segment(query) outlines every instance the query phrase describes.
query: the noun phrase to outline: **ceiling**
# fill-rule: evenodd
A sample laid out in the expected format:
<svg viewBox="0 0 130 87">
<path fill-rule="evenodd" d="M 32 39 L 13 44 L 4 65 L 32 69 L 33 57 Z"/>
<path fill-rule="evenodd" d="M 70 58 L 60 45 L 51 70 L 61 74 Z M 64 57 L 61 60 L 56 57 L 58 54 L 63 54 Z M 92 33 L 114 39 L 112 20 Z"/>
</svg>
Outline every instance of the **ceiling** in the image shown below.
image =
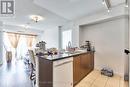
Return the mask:
<svg viewBox="0 0 130 87">
<path fill-rule="evenodd" d="M 56 27 L 62 25 L 67 22 L 72 20 L 77 19 L 81 17 L 92 13 L 99 10 L 106 9 L 101 3 L 102 3 L 102 0 L 15 0 L 15 15 L 14 17 L 6 18 L 0 17 L 0 21 L 1 20 L 3 21 L 5 25 L 13 26 L 28 25 L 30 26 L 30 29 L 42 30 L 49 29 L 53 29 L 51 28 Z M 32 22 L 29 17 L 31 15 L 39 15 L 44 17 L 46 19 L 37 23 Z M 125 1 L 123 0 L 111 0 L 112 5 L 116 5 Z"/>
<path fill-rule="evenodd" d="M 56 14 L 65 18 L 69 20 L 73 20 L 79 18 L 88 14 L 94 13 L 96 11 L 106 9 L 104 6 L 103 4 L 102 6 L 102 0 L 34 0 L 35 3 L 40 6 L 47 9 L 52 12 L 56 13 Z M 110 0 L 110 1 L 113 6 L 124 2 L 126 0 Z"/>
<path fill-rule="evenodd" d="M 16 9 L 14 17 L 8 17 L 10 18 L 6 17 L 8 18 L 4 17 L 0 17 L 0 21 L 1 20 L 3 21 L 5 25 L 16 26 L 26 25 L 30 26 L 31 29 L 43 30 L 55 27 L 63 24 L 69 20 L 63 19 L 65 18 L 58 16 L 60 15 L 57 15 L 54 13 L 42 8 L 43 7 L 37 6 L 39 5 L 34 4 L 32 0 L 15 0 L 15 11 Z M 34 23 L 30 18 L 29 16 L 31 15 L 39 15 L 45 18 L 43 21 L 39 21 L 38 23 Z"/>
</svg>

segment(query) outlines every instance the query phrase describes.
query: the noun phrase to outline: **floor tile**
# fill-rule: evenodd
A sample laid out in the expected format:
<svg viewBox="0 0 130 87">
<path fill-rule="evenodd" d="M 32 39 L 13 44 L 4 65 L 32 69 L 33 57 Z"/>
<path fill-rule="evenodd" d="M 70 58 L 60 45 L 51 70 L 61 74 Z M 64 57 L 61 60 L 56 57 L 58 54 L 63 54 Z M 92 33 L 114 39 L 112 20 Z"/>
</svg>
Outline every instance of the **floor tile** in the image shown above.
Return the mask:
<svg viewBox="0 0 130 87">
<path fill-rule="evenodd" d="M 96 70 L 93 71 L 88 75 L 80 82 L 79 81 L 79 85 L 78 83 L 75 87 L 128 87 L 128 82 L 126 81 L 124 81 L 124 79 L 118 75 L 114 75 L 113 77 L 108 77 L 100 74 L 100 71 Z"/>
</svg>

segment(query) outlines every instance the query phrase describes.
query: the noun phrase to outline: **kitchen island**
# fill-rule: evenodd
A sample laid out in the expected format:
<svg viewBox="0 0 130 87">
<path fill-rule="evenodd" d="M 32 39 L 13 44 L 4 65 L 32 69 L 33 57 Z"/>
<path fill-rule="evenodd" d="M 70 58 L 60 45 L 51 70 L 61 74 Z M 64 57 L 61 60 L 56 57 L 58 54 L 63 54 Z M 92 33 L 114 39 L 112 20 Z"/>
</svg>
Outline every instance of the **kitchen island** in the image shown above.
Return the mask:
<svg viewBox="0 0 130 87">
<path fill-rule="evenodd" d="M 38 82 L 37 80 L 39 87 L 73 87 L 78 83 L 87 75 L 94 69 L 94 52 L 80 52 L 78 53 L 68 54 L 70 53 L 61 54 L 50 56 L 44 57 L 46 56 L 37 56 L 38 58 Z"/>
</svg>

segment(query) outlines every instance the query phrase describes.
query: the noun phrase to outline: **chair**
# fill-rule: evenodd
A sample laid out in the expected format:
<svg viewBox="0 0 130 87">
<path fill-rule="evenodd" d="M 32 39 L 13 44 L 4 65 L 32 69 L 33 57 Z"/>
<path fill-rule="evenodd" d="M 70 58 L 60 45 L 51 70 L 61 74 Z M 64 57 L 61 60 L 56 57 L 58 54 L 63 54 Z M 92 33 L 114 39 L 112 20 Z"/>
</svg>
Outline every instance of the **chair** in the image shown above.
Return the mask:
<svg viewBox="0 0 130 87">
<path fill-rule="evenodd" d="M 30 58 L 30 62 L 31 70 L 30 78 L 33 83 L 34 86 L 36 83 L 36 72 L 35 74 L 36 70 L 36 63 L 35 56 L 33 50 L 28 50 Z"/>
<path fill-rule="evenodd" d="M 26 67 L 26 69 L 29 73 L 30 69 L 30 58 L 28 52 L 23 59 L 24 63 Z"/>
</svg>

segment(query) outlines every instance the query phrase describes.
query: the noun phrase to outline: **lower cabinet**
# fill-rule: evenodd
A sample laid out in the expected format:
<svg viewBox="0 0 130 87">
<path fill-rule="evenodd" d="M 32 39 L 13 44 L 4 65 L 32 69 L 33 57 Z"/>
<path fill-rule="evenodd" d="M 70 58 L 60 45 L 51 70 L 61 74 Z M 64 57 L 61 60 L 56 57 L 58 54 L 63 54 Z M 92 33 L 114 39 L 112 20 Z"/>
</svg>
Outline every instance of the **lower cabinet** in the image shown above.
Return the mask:
<svg viewBox="0 0 130 87">
<path fill-rule="evenodd" d="M 80 72 L 81 74 L 80 61 L 80 56 L 77 56 L 73 57 L 73 84 L 77 84 L 80 80 L 81 76 Z"/>
<path fill-rule="evenodd" d="M 82 77 L 81 75 L 81 79 L 86 76 L 86 73 L 87 75 L 90 70 L 90 55 L 88 54 L 83 54 L 81 55 L 80 56 L 80 61 L 81 73 Z"/>
<path fill-rule="evenodd" d="M 38 87 L 73 87 L 73 57 L 68 57 L 70 58 L 60 59 L 62 60 L 51 61 L 44 58 L 39 58 L 39 62 L 38 67 L 39 67 L 38 71 L 39 69 L 38 74 L 38 80 L 40 80 L 36 82 L 38 82 Z"/>
<path fill-rule="evenodd" d="M 94 69 L 94 53 L 92 52 L 88 52 L 90 53 L 87 53 L 75 56 L 73 59 L 73 82 L 75 86 L 79 81 L 80 83 L 80 79 L 81 80 L 87 75 Z"/>
<path fill-rule="evenodd" d="M 92 52 L 88 52 L 86 53 L 77 55 L 72 57 L 59 60 L 53 61 L 43 58 L 39 57 L 38 60 L 37 68 L 38 67 L 40 68 L 37 71 L 37 81 L 38 79 L 37 83 L 39 86 L 40 87 L 72 87 L 76 85 L 78 83 L 90 72 L 94 69 L 94 53 Z"/>
<path fill-rule="evenodd" d="M 73 57 L 69 57 L 71 58 L 64 59 L 57 61 L 53 62 L 53 87 L 73 87 Z"/>
<path fill-rule="evenodd" d="M 95 69 L 94 68 L 94 52 L 92 52 L 90 56 L 91 56 L 91 70 Z"/>
</svg>

